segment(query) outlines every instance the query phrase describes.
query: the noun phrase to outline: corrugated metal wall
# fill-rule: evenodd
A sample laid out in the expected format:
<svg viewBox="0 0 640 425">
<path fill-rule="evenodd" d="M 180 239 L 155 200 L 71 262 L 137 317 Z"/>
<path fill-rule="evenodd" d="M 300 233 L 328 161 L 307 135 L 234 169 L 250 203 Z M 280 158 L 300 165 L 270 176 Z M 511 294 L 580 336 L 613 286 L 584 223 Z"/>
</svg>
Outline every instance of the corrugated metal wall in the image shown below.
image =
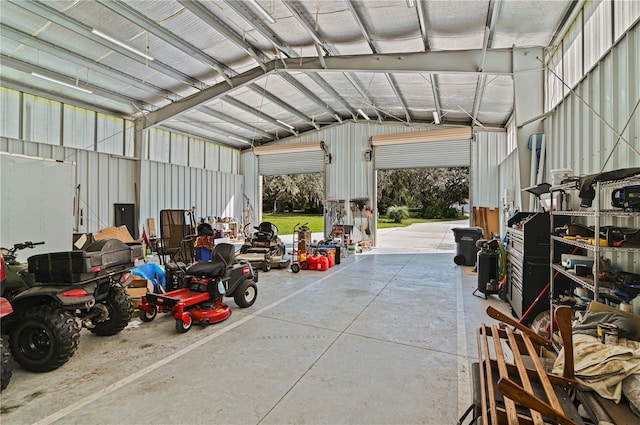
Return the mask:
<svg viewBox="0 0 640 425">
<path fill-rule="evenodd" d="M 545 130 L 547 143 L 546 170 L 546 181 L 552 181 L 551 169 L 572 169 L 574 175 L 585 175 L 629 167 L 640 167 L 640 108 L 634 110 L 640 101 L 640 35 L 639 30 L 640 2 L 588 2 L 584 12 L 584 33 L 580 47 L 578 55 L 563 56 L 564 69 L 581 76 L 572 87 L 573 93 L 565 87 L 563 91 L 564 98 L 552 94 L 549 89 L 557 87 L 559 79 L 552 75 L 548 76 L 548 96 L 558 102 L 545 121 Z M 620 267 L 640 274 L 640 254 L 607 254 L 617 257 L 613 261 Z M 601 224 L 640 228 L 640 219 L 616 218 L 607 218 Z M 602 191 L 600 208 L 611 209 L 610 191 Z M 576 192 L 569 193 L 570 206 L 576 210 L 579 206 L 579 199 Z M 588 218 L 586 224 L 593 225 L 593 219 Z M 560 61 L 560 54 L 556 54 L 556 63 Z M 619 133 L 627 142 L 619 140 Z M 634 22 L 632 29 L 624 32 Z M 612 37 L 615 45 L 611 46 Z M 584 51 L 584 61 L 581 55 Z"/>
<path fill-rule="evenodd" d="M 472 144 L 472 164 L 470 172 L 472 185 L 471 190 L 472 203 L 474 207 L 498 208 L 501 205 L 501 194 L 495 189 L 499 187 L 499 165 L 507 154 L 507 132 L 476 132 L 474 135 L 474 140 Z"/>
<path fill-rule="evenodd" d="M 36 157 L 74 162 L 76 166 L 75 186 L 79 188 L 77 201 L 81 212 L 75 219 L 74 232 L 96 232 L 115 223 L 114 203 L 136 203 L 139 196 L 138 215 L 138 233 L 150 216 L 158 220 L 160 209 L 187 208 L 195 206 L 197 216 L 213 216 L 242 218 L 244 177 L 239 174 L 239 151 L 159 129 L 149 129 L 144 139 L 142 161 L 133 157 L 134 149 L 133 121 L 119 118 L 0 87 L 0 100 L 3 104 L 0 119 L 0 151 L 15 153 Z M 31 182 L 25 182 L 24 190 L 29 190 Z"/>
<path fill-rule="evenodd" d="M 372 149 L 369 141 L 371 136 L 378 135 L 414 132 L 434 128 L 430 126 L 385 125 L 366 123 L 347 122 L 340 125 L 332 126 L 316 131 L 306 133 L 300 137 L 283 140 L 280 144 L 284 144 L 317 141 L 324 141 L 332 156 L 332 163 L 325 166 L 325 190 L 327 199 L 346 200 L 365 197 L 370 199 L 372 205 L 376 205 L 376 197 L 377 179 L 373 161 L 365 161 L 365 152 Z M 257 161 L 252 152 L 248 151 L 242 154 L 241 171 L 246 179 L 245 193 L 256 211 L 261 207 L 261 190 L 252 190 L 251 186 L 260 180 L 257 170 Z M 489 136 L 487 140 L 494 140 L 494 145 L 502 137 L 505 153 L 506 151 L 506 136 Z M 348 220 L 351 221 L 351 211 L 348 211 Z"/>
</svg>

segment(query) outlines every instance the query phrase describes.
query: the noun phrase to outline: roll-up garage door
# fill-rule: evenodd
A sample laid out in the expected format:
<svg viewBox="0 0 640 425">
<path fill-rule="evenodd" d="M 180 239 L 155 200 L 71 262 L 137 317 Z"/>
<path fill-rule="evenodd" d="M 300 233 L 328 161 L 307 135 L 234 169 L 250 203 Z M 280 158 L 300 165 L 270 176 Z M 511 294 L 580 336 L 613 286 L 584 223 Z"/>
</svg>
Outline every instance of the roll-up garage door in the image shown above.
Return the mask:
<svg viewBox="0 0 640 425">
<path fill-rule="evenodd" d="M 389 135 L 380 135 L 371 137 L 371 143 L 374 148 L 374 165 L 376 169 L 399 169 L 437 167 L 470 167 L 471 159 L 470 146 L 472 135 L 471 127 L 456 128 Z"/>
<path fill-rule="evenodd" d="M 271 145 L 254 147 L 253 152 L 258 158 L 259 174 L 264 176 L 273 175 L 300 174 L 324 172 L 324 164 L 325 152 L 323 149 L 323 142 L 317 141 L 292 144 Z"/>
</svg>

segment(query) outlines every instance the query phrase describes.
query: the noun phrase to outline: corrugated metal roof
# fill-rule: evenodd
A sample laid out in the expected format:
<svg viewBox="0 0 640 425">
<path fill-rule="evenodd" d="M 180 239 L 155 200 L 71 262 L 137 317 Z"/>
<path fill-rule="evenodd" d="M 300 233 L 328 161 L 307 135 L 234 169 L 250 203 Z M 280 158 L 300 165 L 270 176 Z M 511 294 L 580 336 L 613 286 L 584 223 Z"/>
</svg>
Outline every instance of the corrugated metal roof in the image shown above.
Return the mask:
<svg viewBox="0 0 640 425">
<path fill-rule="evenodd" d="M 187 132 L 201 138 L 243 148 L 290 136 L 293 132 L 298 133 L 357 118 L 359 109 L 378 122 L 432 123 L 434 110 L 442 116 L 442 123 L 468 124 L 503 127 L 513 112 L 513 77 L 485 73 L 480 78 L 480 69 L 453 73 L 431 70 L 426 59 L 424 69 L 403 69 L 401 60 L 396 68 L 382 72 L 366 59 L 376 55 L 399 55 L 420 52 L 453 51 L 475 63 L 467 49 L 480 51 L 537 45 L 547 46 L 576 2 L 569 0 L 538 1 L 464 0 L 447 1 L 365 0 L 313 0 L 203 1 L 181 0 L 113 1 L 59 1 L 55 2 L 7 0 L 0 2 L 0 70 L 2 79 L 27 92 L 47 91 L 61 98 L 131 119 L 160 111 L 178 100 L 197 95 L 209 87 L 218 87 L 214 95 L 198 104 L 234 117 L 228 120 L 188 107 L 163 116 L 161 125 Z M 363 62 L 363 68 L 348 72 L 324 66 L 324 60 L 331 57 L 343 57 L 351 66 Z M 323 66 L 312 70 L 285 66 L 284 59 L 319 58 Z M 91 32 L 95 29 L 154 59 L 147 59 Z M 33 75 L 31 71 L 94 92 L 90 95 Z M 230 79 L 244 73 L 251 76 L 245 84 Z M 249 140 L 249 144 L 231 138 Z M 269 63 L 277 65 L 266 71 Z"/>
</svg>

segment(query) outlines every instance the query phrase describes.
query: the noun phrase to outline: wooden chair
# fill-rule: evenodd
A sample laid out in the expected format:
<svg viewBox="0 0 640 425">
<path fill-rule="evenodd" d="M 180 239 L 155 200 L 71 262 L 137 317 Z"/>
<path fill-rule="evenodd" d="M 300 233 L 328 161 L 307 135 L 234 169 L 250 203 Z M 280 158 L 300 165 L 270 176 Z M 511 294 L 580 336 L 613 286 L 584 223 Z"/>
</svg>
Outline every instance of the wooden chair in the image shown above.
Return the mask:
<svg viewBox="0 0 640 425">
<path fill-rule="evenodd" d="M 576 387 L 577 382 L 574 378 L 573 350 L 565 350 L 565 362 L 562 376 L 547 372 L 541 358 L 553 359 L 550 349 L 551 341 L 547 340 L 513 319 L 492 307 L 488 307 L 487 312 L 489 316 L 518 330 L 483 324 L 477 331 L 478 351 L 479 356 L 478 370 L 474 377 L 474 399 L 479 406 L 475 406 L 475 416 L 482 419 L 482 424 L 561 424 L 580 425 L 584 424 L 567 392 Z M 570 307 L 558 307 L 556 317 L 564 346 L 572 348 L 571 313 Z"/>
</svg>

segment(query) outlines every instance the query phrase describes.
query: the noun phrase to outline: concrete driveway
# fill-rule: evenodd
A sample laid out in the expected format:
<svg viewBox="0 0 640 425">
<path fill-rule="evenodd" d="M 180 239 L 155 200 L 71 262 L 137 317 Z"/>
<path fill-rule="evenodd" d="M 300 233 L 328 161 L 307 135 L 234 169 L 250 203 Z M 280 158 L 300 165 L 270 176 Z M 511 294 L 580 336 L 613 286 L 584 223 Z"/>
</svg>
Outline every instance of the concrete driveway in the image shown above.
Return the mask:
<svg viewBox="0 0 640 425">
<path fill-rule="evenodd" d="M 363 254 L 395 254 L 449 252 L 454 253 L 456 249 L 455 239 L 452 229 L 458 227 L 469 227 L 469 219 L 429 223 L 418 223 L 410 225 L 406 227 L 386 228 L 377 230 L 377 242 L 376 247 L 370 250 L 363 252 Z M 286 243 L 289 250 L 292 246 L 292 235 L 281 235 L 281 240 Z M 312 233 L 312 240 L 321 240 L 324 236 L 322 232 Z"/>
</svg>

